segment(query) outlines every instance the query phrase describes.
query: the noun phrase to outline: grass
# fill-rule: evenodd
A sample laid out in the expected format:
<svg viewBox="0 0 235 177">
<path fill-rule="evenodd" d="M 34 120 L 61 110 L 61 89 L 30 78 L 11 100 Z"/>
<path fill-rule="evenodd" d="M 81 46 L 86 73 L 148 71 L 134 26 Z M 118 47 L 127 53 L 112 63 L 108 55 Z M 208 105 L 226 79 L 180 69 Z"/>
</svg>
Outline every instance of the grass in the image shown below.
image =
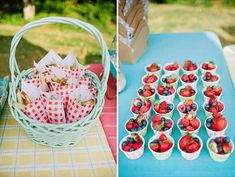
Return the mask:
<svg viewBox="0 0 235 177">
<path fill-rule="evenodd" d="M 227 8 L 219 5 L 211 7 L 199 6 L 182 5 L 172 4 L 160 4 L 150 3 L 149 8 L 149 24 L 151 33 L 158 32 L 184 32 L 207 31 L 212 31 L 216 33 L 219 37 L 221 41 L 223 46 L 230 44 L 235 43 L 235 12 L 234 8 Z"/>
</svg>

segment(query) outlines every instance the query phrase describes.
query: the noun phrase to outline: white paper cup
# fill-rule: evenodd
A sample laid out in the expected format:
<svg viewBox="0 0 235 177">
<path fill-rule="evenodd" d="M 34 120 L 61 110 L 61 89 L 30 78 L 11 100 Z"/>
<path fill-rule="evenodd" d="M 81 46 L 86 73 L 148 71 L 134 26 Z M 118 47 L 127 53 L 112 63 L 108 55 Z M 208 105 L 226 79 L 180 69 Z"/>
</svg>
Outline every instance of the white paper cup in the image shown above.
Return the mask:
<svg viewBox="0 0 235 177">
<path fill-rule="evenodd" d="M 191 83 L 184 82 L 181 77 L 180 80 L 183 86 L 190 86 L 194 88 L 197 88 L 198 81 L 199 79 L 197 75 L 195 75 L 197 79 L 197 80 Z"/>
<path fill-rule="evenodd" d="M 211 140 L 217 137 L 221 137 L 219 136 L 214 136 L 210 137 L 207 141 L 207 148 L 212 159 L 218 162 L 222 162 L 226 161 L 233 152 L 234 150 L 234 144 L 232 140 L 230 138 L 230 144 L 232 147 L 232 149 L 230 153 L 226 154 L 218 154 L 214 152 L 209 148 L 209 144 Z M 225 137 L 224 134 L 223 137 Z"/>
<path fill-rule="evenodd" d="M 148 76 L 148 74 L 147 74 L 143 76 L 141 80 L 142 80 L 143 85 L 149 85 L 154 88 L 157 88 L 159 79 L 159 77 L 155 74 L 157 76 L 157 80 L 155 82 L 151 83 L 146 83 L 144 82 L 144 78 Z"/>
<path fill-rule="evenodd" d="M 151 74 L 155 74 L 159 77 L 157 78 L 160 78 L 162 69 L 162 65 L 158 64 L 158 65 L 160 69 L 158 71 L 152 72 L 148 71 L 147 68 L 148 67 L 152 64 L 148 64 L 150 65 L 145 66 L 145 72 Z"/>
<path fill-rule="evenodd" d="M 206 72 L 212 72 L 210 73 L 215 74 L 217 69 L 217 65 L 214 66 L 216 67 L 212 70 L 206 70 L 202 68 L 202 63 L 200 67 L 200 69 L 203 76 Z M 206 62 L 204 63 L 208 63 L 210 62 Z"/>
<path fill-rule="evenodd" d="M 140 115 L 143 115 L 147 120 L 150 116 L 151 112 L 151 105 L 148 111 L 143 114 L 137 114 L 133 112 L 131 108 L 132 108 L 132 105 L 130 109 L 131 113 L 135 116 L 133 117 L 136 118 Z"/>
<path fill-rule="evenodd" d="M 122 149 L 122 144 L 125 140 L 126 142 L 127 137 L 130 137 L 130 135 L 128 135 L 124 137 L 121 141 L 119 145 L 120 150 L 125 154 L 128 159 L 134 160 L 139 158 L 143 155 L 144 151 L 145 140 L 144 139 L 141 135 L 139 135 L 141 139 L 143 142 L 142 146 L 138 149 L 134 151 L 130 152 L 127 152 Z"/>
<path fill-rule="evenodd" d="M 177 123 L 177 127 L 179 130 L 182 136 L 189 133 L 192 134 L 198 134 L 199 131 L 201 127 L 201 122 L 199 118 L 197 116 L 196 119 L 199 120 L 199 124 L 200 123 L 198 128 L 196 130 L 192 131 L 186 131 L 188 130 L 185 131 L 181 129 L 180 130 L 179 124 L 181 120 L 183 117 L 179 118 L 181 119 L 178 119 Z"/>
<path fill-rule="evenodd" d="M 214 131 L 210 129 L 206 126 L 206 122 L 207 118 L 204 122 L 204 125 L 206 129 L 207 134 L 209 137 L 216 136 L 223 136 L 225 133 L 228 127 L 228 123 L 227 121 L 227 125 L 224 130 L 218 131 Z"/>
<path fill-rule="evenodd" d="M 151 87 L 151 88 L 155 89 L 155 90 L 154 94 L 148 97 L 144 97 L 139 94 L 138 91 L 139 89 L 143 89 L 143 85 L 142 87 L 139 87 L 137 91 L 137 93 L 138 97 L 139 97 L 143 100 L 147 100 L 147 99 L 151 100 L 152 104 L 155 100 L 155 98 L 157 90 L 155 88 Z"/>
<path fill-rule="evenodd" d="M 171 95 L 166 96 L 162 95 L 159 94 L 158 91 L 156 91 L 159 98 L 159 100 L 163 101 L 167 101 L 174 102 L 176 91 Z"/>
<path fill-rule="evenodd" d="M 218 80 L 214 82 L 206 81 L 203 80 L 203 77 L 204 75 L 201 76 L 201 79 L 204 87 L 211 86 L 215 86 L 219 85 L 220 77 L 218 74 L 214 73 L 213 75 L 216 75 L 218 78 Z"/>
<path fill-rule="evenodd" d="M 179 76 L 180 66 L 179 66 L 177 70 L 171 71 L 165 69 L 165 68 L 167 65 L 171 65 L 175 63 L 171 62 L 166 64 L 163 66 L 163 69 L 165 74 L 169 74 Z"/>
<path fill-rule="evenodd" d="M 183 158 L 187 160 L 194 160 L 198 158 L 200 154 L 201 150 L 203 146 L 203 142 L 202 140 L 198 135 L 194 134 L 191 136 L 196 137 L 199 139 L 200 143 L 200 147 L 196 152 L 190 153 L 185 152 L 182 150 L 181 149 L 179 145 L 180 140 L 182 137 L 179 139 L 177 145 L 180 152 Z"/>
<path fill-rule="evenodd" d="M 179 107 L 179 106 L 183 104 L 183 102 L 181 102 L 177 105 L 177 109 L 179 113 L 180 117 L 183 117 L 187 114 L 185 113 L 180 112 Z M 197 114 L 198 108 L 198 104 L 195 102 L 194 102 L 197 106 L 196 112 L 195 110 L 194 112 L 196 116 Z"/>
<path fill-rule="evenodd" d="M 199 66 L 197 66 L 197 69 L 192 71 L 188 71 L 183 68 L 184 67 L 181 68 L 183 72 L 183 73 L 189 75 L 187 74 L 192 74 L 197 75 L 198 74 Z"/>
<path fill-rule="evenodd" d="M 153 103 L 153 108 L 152 109 L 154 110 L 155 114 L 159 114 L 164 117 L 170 117 L 171 118 L 173 114 L 174 108 L 175 107 L 173 102 L 166 100 L 161 100 L 157 103 L 159 104 L 164 101 L 165 101 L 169 104 L 172 104 L 173 105 L 173 109 L 169 112 L 165 114 L 158 113 L 156 110 L 155 112 L 154 105 Z"/>
<path fill-rule="evenodd" d="M 206 86 L 202 91 L 203 99 L 204 97 L 204 102 L 209 102 L 210 98 L 211 97 L 207 97 L 204 93 L 205 89 L 206 91 Z M 222 97 L 223 90 L 219 96 L 215 96 L 216 99 L 219 100 L 220 100 L 221 95 Z"/>
<path fill-rule="evenodd" d="M 203 105 L 203 109 L 205 113 L 206 117 L 207 118 L 208 118 L 212 117 L 212 113 L 206 110 L 205 108 L 205 104 L 209 103 L 208 102 L 204 102 Z M 220 110 L 221 115 L 225 109 L 225 106 L 223 102 L 219 100 L 219 102 L 221 102 L 224 106 L 224 108 L 221 112 Z"/>
<path fill-rule="evenodd" d="M 160 80 L 162 84 L 162 85 L 167 86 L 165 85 L 172 86 L 173 86 L 176 90 L 178 86 L 178 82 L 179 80 L 177 75 L 175 75 L 176 79 L 176 82 L 169 84 L 163 82 L 162 79 L 168 76 L 171 76 L 171 74 L 164 74 L 161 78 Z"/>
<path fill-rule="evenodd" d="M 185 88 L 185 86 L 182 86 L 177 89 L 177 93 L 180 99 L 180 101 L 183 101 L 190 100 L 190 99 L 194 101 L 196 97 L 197 93 L 197 89 L 193 87 L 194 91 L 195 89 L 195 94 L 193 96 L 189 97 L 185 97 L 181 96 L 179 92 L 180 92 L 181 89 Z"/>
<path fill-rule="evenodd" d="M 157 152 L 153 151 L 150 147 L 150 143 L 156 139 L 158 139 L 160 136 L 160 134 L 157 134 L 155 135 L 149 139 L 148 146 L 149 149 L 152 153 L 154 157 L 158 160 L 165 160 L 167 159 L 171 156 L 172 152 L 173 149 L 175 144 L 174 140 L 170 135 L 166 134 L 165 134 L 170 141 L 172 142 L 172 146 L 168 151 L 164 152 Z"/>
<path fill-rule="evenodd" d="M 162 116 L 163 117 L 164 117 L 169 120 L 172 121 L 172 127 L 169 129 L 165 131 L 157 131 L 154 129 L 153 128 L 153 122 L 151 122 L 151 127 L 155 135 L 160 134 L 166 134 L 171 135 L 173 127 L 174 127 L 174 122 L 170 117 Z"/>
<path fill-rule="evenodd" d="M 127 133 L 131 134 L 132 133 L 136 133 L 144 137 L 146 135 L 148 127 L 148 121 L 145 117 L 146 122 L 147 120 L 147 125 L 146 125 L 144 129 L 143 127 L 143 129 L 138 131 L 132 132 L 126 129 L 126 125 L 128 121 L 132 118 L 136 119 L 133 117 L 132 117 L 126 121 L 124 125 L 124 129 L 128 132 Z"/>
</svg>

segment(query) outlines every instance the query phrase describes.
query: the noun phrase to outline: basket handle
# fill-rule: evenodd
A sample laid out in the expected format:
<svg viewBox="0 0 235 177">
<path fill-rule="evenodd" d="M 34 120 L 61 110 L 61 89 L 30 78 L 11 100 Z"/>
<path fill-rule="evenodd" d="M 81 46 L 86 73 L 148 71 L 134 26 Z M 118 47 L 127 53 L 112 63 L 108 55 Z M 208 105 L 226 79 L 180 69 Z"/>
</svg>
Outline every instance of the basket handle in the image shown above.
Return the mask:
<svg viewBox="0 0 235 177">
<path fill-rule="evenodd" d="M 103 76 L 101 80 L 101 93 L 104 97 L 107 87 L 107 82 L 109 74 L 110 68 L 110 57 L 107 48 L 106 44 L 100 32 L 92 25 L 82 21 L 73 18 L 63 17 L 46 17 L 48 18 L 43 18 L 39 20 L 33 21 L 25 25 L 21 30 L 17 32 L 13 38 L 11 43 L 10 54 L 10 60 L 9 64 L 11 75 L 11 80 L 13 88 L 11 89 L 15 89 L 16 85 L 15 82 L 17 78 L 15 74 L 19 75 L 20 71 L 17 64 L 15 55 L 16 53 L 16 48 L 22 37 L 23 37 L 24 33 L 33 28 L 47 24 L 52 24 L 59 23 L 68 24 L 81 27 L 95 37 L 98 41 L 102 49 L 102 58 L 103 72 Z M 13 94 L 13 97 L 16 98 L 16 94 Z"/>
</svg>

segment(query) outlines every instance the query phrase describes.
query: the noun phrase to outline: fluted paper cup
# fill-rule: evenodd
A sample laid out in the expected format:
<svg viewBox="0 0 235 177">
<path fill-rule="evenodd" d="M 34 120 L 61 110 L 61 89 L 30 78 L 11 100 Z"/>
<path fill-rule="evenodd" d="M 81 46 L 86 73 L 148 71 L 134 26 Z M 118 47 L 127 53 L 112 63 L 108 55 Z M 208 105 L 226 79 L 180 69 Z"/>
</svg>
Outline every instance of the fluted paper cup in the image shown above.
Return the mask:
<svg viewBox="0 0 235 177">
<path fill-rule="evenodd" d="M 127 132 L 127 133 L 131 134 L 132 133 L 136 133 L 144 137 L 146 135 L 148 127 L 148 121 L 145 117 L 146 122 L 147 120 L 147 125 L 141 130 L 133 132 L 132 132 L 128 130 L 127 131 L 126 125 L 129 120 L 130 119 L 127 120 L 124 126 L 124 128 Z M 134 118 L 133 116 L 132 118 Z"/>
<path fill-rule="evenodd" d="M 166 96 L 162 95 L 161 95 L 156 91 L 159 98 L 159 100 L 163 101 L 167 101 L 174 102 L 176 91 L 171 95 Z"/>
<path fill-rule="evenodd" d="M 183 68 L 184 67 L 181 68 L 183 72 L 183 74 L 188 74 L 186 75 L 191 74 L 197 75 L 199 70 L 199 67 L 197 65 L 197 69 L 192 71 L 188 71 Z"/>
<path fill-rule="evenodd" d="M 161 68 L 157 71 L 153 72 L 148 71 L 147 68 L 148 67 L 152 64 L 148 64 L 150 65 L 145 66 L 145 72 L 151 74 L 155 74 L 159 77 L 157 78 L 160 78 L 162 70 L 162 65 L 159 64 L 157 65 Z"/>
<path fill-rule="evenodd" d="M 207 97 L 204 93 L 205 89 L 206 91 L 206 86 L 202 91 L 203 99 L 204 97 L 204 102 L 209 102 L 210 98 L 211 97 Z M 220 100 L 221 95 L 222 97 L 223 90 L 219 96 L 215 96 L 216 99 L 219 100 Z"/>
<path fill-rule="evenodd" d="M 207 118 L 208 118 L 212 117 L 212 113 L 206 110 L 205 108 L 205 104 L 209 103 L 208 102 L 204 102 L 203 105 L 203 109 L 205 113 L 206 117 Z M 219 100 L 219 102 L 221 102 L 224 106 L 224 108 L 221 112 L 220 110 L 221 115 L 225 109 L 225 106 L 223 102 Z"/>
<path fill-rule="evenodd" d="M 204 75 L 201 76 L 201 79 L 204 87 L 211 86 L 215 86 L 219 85 L 220 77 L 218 74 L 214 73 L 213 75 L 216 75 L 218 78 L 218 80 L 214 82 L 209 82 L 211 81 L 207 82 L 209 81 L 204 81 L 203 78 Z"/>
<path fill-rule="evenodd" d="M 203 76 L 206 72 L 212 72 L 210 73 L 215 74 L 217 69 L 217 65 L 214 66 L 216 67 L 212 70 L 206 70 L 202 68 L 202 63 L 200 67 L 200 69 Z M 208 62 L 207 62 L 205 63 L 210 63 Z"/>
</svg>

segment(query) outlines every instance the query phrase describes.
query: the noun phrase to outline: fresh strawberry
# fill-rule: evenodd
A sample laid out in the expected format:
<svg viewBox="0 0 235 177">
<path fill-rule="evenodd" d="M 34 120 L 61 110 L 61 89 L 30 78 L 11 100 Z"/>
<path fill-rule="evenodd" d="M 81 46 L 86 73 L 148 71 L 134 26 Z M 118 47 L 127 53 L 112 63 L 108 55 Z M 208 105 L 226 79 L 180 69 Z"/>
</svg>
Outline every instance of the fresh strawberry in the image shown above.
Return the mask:
<svg viewBox="0 0 235 177">
<path fill-rule="evenodd" d="M 196 142 L 194 141 L 192 142 L 186 146 L 186 150 L 188 153 L 192 153 L 197 151 L 200 147 L 200 145 Z"/>
<path fill-rule="evenodd" d="M 161 121 L 161 117 L 160 114 L 157 114 L 152 117 L 152 122 L 154 122 Z"/>
<path fill-rule="evenodd" d="M 157 89 L 158 93 L 158 94 L 166 96 L 172 95 L 175 91 L 174 87 L 170 85 L 166 85 L 166 86 L 159 85 Z"/>
<path fill-rule="evenodd" d="M 190 86 L 186 86 L 182 88 L 181 88 L 179 92 L 179 94 L 183 97 L 190 97 L 196 94 L 196 90 L 192 87 Z"/>
<path fill-rule="evenodd" d="M 230 144 L 224 143 L 222 145 L 223 150 L 225 154 L 230 153 L 232 150 L 232 146 Z"/>
<path fill-rule="evenodd" d="M 189 135 L 185 135 L 180 139 L 179 144 L 180 148 L 183 150 L 185 150 L 187 145 L 192 141 L 192 137 Z"/>
<path fill-rule="evenodd" d="M 126 129 L 129 131 L 131 131 L 131 130 L 133 127 L 133 122 L 128 122 L 126 125 Z"/>
<path fill-rule="evenodd" d="M 157 90 L 160 95 L 163 95 L 164 91 L 164 87 L 165 86 L 162 85 L 158 86 Z"/>
<path fill-rule="evenodd" d="M 184 97 L 190 97 L 190 90 L 180 90 L 180 95 Z"/>
<path fill-rule="evenodd" d="M 218 118 L 214 119 L 215 129 L 214 131 L 221 131 L 225 129 L 227 125 L 227 122 L 225 118 L 223 117 Z"/>
<path fill-rule="evenodd" d="M 190 60 L 186 60 L 188 61 L 185 61 L 183 65 L 183 69 L 189 71 L 193 71 L 197 69 L 197 65 Z"/>
<path fill-rule="evenodd" d="M 215 86 L 214 92 L 216 96 L 217 96 L 221 95 L 222 91 L 222 87 L 220 86 L 216 87 Z"/>
<path fill-rule="evenodd" d="M 153 83 L 158 79 L 156 75 L 152 74 L 150 75 L 148 75 L 143 79 L 144 83 L 149 84 Z"/>
<path fill-rule="evenodd" d="M 196 129 L 200 126 L 200 122 L 199 121 L 196 117 L 192 119 L 191 118 L 190 123 L 194 129 Z"/>
<path fill-rule="evenodd" d="M 173 71 L 178 69 L 179 68 L 179 64 L 177 63 L 173 63 L 169 65 L 164 66 L 166 67 L 164 68 L 169 71 Z"/>
<path fill-rule="evenodd" d="M 148 68 L 147 66 L 147 70 L 150 72 L 155 72 L 159 70 L 160 68 L 156 63 L 152 63 Z"/>
<path fill-rule="evenodd" d="M 154 140 L 151 143 L 150 141 L 150 146 L 151 150 L 155 151 L 153 152 L 158 152 L 160 153 L 168 151 L 173 145 L 173 144 L 170 139 L 169 140 L 165 134 L 161 134 L 159 138 Z"/>
<path fill-rule="evenodd" d="M 207 62 L 202 64 L 202 68 L 205 70 L 211 70 L 215 69 L 216 66 L 214 62 L 212 61 Z"/>
<path fill-rule="evenodd" d="M 142 106 L 140 109 L 140 114 L 143 114 L 149 110 L 149 107 L 145 106 Z"/>
<path fill-rule="evenodd" d="M 151 90 L 152 89 L 150 85 L 144 85 L 143 88 L 145 90 Z"/>
<path fill-rule="evenodd" d="M 168 113 L 173 110 L 174 106 L 172 103 L 168 103 L 165 101 L 160 101 L 159 103 L 155 103 L 154 105 L 154 109 L 157 113 L 164 114 Z"/>
<path fill-rule="evenodd" d="M 204 76 L 202 78 L 204 81 L 209 82 L 215 82 L 219 79 L 217 75 L 212 75 L 212 73 L 208 72 L 206 72 Z"/>
<path fill-rule="evenodd" d="M 190 123 L 188 119 L 183 118 L 181 119 L 181 123 L 182 123 L 184 127 L 186 127 L 190 125 Z"/>
<path fill-rule="evenodd" d="M 167 136 L 165 134 L 161 134 L 159 137 L 159 141 L 160 140 L 162 141 L 167 140 Z"/>
<path fill-rule="evenodd" d="M 129 152 L 131 147 L 129 146 L 123 146 L 122 149 L 127 152 Z"/>
<path fill-rule="evenodd" d="M 161 143 L 160 146 L 160 152 L 165 152 L 169 150 L 172 146 L 172 143 L 168 142 L 169 141 L 165 141 Z"/>
<path fill-rule="evenodd" d="M 167 84 L 171 84 L 176 82 L 177 80 L 176 76 L 172 75 L 168 75 L 170 76 L 162 77 L 162 82 Z"/>
<path fill-rule="evenodd" d="M 178 107 L 178 108 L 180 112 L 184 113 L 186 110 L 186 106 L 183 104 Z"/>
<path fill-rule="evenodd" d="M 136 114 L 143 114 L 149 110 L 151 106 L 151 101 L 149 100 L 142 101 L 142 99 L 138 98 L 137 98 L 133 100 L 133 104 L 131 108 L 131 111 Z"/>
<path fill-rule="evenodd" d="M 186 130 L 189 131 L 194 131 L 195 129 L 195 128 L 189 125 L 189 126 L 186 127 Z"/>
<path fill-rule="evenodd" d="M 160 145 L 157 143 L 152 143 L 151 142 L 150 147 L 153 151 L 158 152 L 160 148 Z"/>
</svg>

